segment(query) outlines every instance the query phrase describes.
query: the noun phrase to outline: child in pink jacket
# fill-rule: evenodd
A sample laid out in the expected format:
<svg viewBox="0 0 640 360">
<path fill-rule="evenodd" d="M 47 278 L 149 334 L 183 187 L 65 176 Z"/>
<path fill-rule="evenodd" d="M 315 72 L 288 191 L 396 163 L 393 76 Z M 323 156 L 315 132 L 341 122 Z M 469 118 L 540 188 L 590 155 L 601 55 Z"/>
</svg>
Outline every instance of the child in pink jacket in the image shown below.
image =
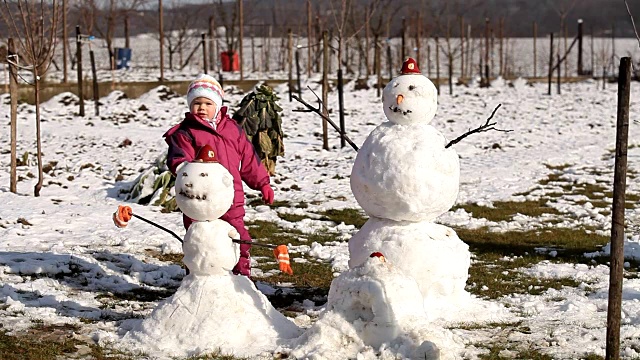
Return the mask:
<svg viewBox="0 0 640 360">
<path fill-rule="evenodd" d="M 227 107 L 222 105 L 224 91 L 218 82 L 212 77 L 202 73 L 188 86 L 187 99 L 190 111 L 186 113 L 184 120 L 170 129 L 163 135 L 168 145 L 167 165 L 175 176 L 177 167 L 183 162 L 193 160 L 201 147 L 207 144 L 212 146 L 220 163 L 233 175 L 235 191 L 233 205 L 221 218 L 233 226 L 239 232 L 241 240 L 252 240 L 244 224 L 243 218 L 245 214 L 244 201 L 243 181 L 252 189 L 261 191 L 263 199 L 268 205 L 273 203 L 274 193 L 270 186 L 270 179 L 268 174 L 255 150 L 242 129 L 227 113 Z M 240 260 L 233 270 L 233 274 L 241 274 L 250 277 L 250 244 L 240 244 Z M 193 220 L 183 214 L 183 220 L 185 228 L 189 227 Z"/>
</svg>

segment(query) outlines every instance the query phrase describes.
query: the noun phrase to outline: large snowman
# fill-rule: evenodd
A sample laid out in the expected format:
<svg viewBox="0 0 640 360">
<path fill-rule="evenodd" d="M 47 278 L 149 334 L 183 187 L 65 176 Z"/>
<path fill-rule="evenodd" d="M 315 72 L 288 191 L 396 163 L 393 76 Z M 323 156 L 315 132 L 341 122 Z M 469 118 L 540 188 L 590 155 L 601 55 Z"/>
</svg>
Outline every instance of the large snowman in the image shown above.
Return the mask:
<svg viewBox="0 0 640 360">
<path fill-rule="evenodd" d="M 357 154 L 350 178 L 352 192 L 360 205 L 370 217 L 364 226 L 349 241 L 349 268 L 361 266 L 372 252 L 380 252 L 403 273 L 414 278 L 417 282 L 426 304 L 432 302 L 450 303 L 469 296 L 465 289 L 470 261 L 468 246 L 460 240 L 453 229 L 434 223 L 435 218 L 447 211 L 455 203 L 459 186 L 459 162 L 457 154 L 452 148 L 444 148 L 447 142 L 444 136 L 430 124 L 437 111 L 437 90 L 431 81 L 422 75 L 415 60 L 409 58 L 403 63 L 401 74 L 389 82 L 383 92 L 383 109 L 388 120 L 377 127 L 372 131 Z"/>
<path fill-rule="evenodd" d="M 239 239 L 238 232 L 226 222 L 219 219 L 232 205 L 234 191 L 232 175 L 216 159 L 212 147 L 204 146 L 195 160 L 178 167 L 175 189 L 177 205 L 188 216 L 196 220 L 188 229 L 183 242 L 184 262 L 190 272 L 183 280 L 177 292 L 158 306 L 146 319 L 127 325 L 131 330 L 123 336 L 125 343 L 131 343 L 133 348 L 149 353 L 167 356 L 186 357 L 212 352 L 243 357 L 253 356 L 276 348 L 280 342 L 300 336 L 300 329 L 274 308 L 263 294 L 257 290 L 252 281 L 244 276 L 231 274 L 232 269 L 238 260 L 239 248 L 231 239 Z"/>
</svg>

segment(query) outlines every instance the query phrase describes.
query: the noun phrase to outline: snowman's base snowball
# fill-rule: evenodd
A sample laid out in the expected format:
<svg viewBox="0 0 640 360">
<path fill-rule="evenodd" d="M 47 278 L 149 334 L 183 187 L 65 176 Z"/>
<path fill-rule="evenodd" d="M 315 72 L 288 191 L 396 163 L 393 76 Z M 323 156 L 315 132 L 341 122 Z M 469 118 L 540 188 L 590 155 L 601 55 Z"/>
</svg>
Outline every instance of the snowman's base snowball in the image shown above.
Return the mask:
<svg viewBox="0 0 640 360">
<path fill-rule="evenodd" d="M 184 278 L 180 287 L 175 294 L 163 302 L 144 320 L 136 320 L 135 324 L 122 325 L 133 328 L 124 336 L 122 344 L 129 349 L 139 350 L 151 355 L 185 357 L 214 352 L 242 357 L 247 357 L 274 350 L 285 339 L 292 339 L 300 336 L 300 329 L 272 306 L 266 297 L 256 289 L 253 283 L 247 277 L 230 275 L 218 276 L 198 276 L 190 275 Z"/>
<path fill-rule="evenodd" d="M 317 359 L 344 359 L 348 358 L 369 359 L 456 359 L 459 352 L 463 347 L 451 331 L 429 323 L 424 310 L 422 296 L 414 279 L 403 274 L 399 270 L 377 258 L 369 258 L 364 264 L 344 272 L 331 283 L 326 310 L 322 314 L 320 319 L 297 340 L 292 354 L 294 358 Z"/>
<path fill-rule="evenodd" d="M 468 299 L 469 295 L 465 290 L 470 264 L 470 253 L 466 244 L 460 240 L 454 230 L 445 226 L 429 222 L 400 222 L 374 217 L 370 217 L 363 227 L 349 240 L 349 250 L 350 256 L 349 267 L 354 268 L 363 264 L 373 252 L 381 252 L 386 258 L 390 265 L 395 267 L 406 275 L 415 279 L 425 300 L 450 302 Z"/>
</svg>

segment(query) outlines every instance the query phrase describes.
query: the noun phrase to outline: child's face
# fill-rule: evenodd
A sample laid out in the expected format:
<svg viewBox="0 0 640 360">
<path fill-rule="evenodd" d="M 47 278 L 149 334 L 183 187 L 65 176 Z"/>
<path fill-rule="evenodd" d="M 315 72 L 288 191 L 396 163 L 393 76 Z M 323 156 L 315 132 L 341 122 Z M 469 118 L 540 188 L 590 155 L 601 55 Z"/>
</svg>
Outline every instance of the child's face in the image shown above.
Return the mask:
<svg viewBox="0 0 640 360">
<path fill-rule="evenodd" d="M 215 103 L 211 100 L 207 98 L 203 97 L 198 97 L 192 101 L 190 109 L 191 113 L 199 116 L 207 120 L 212 120 L 216 113 L 217 107 Z"/>
</svg>

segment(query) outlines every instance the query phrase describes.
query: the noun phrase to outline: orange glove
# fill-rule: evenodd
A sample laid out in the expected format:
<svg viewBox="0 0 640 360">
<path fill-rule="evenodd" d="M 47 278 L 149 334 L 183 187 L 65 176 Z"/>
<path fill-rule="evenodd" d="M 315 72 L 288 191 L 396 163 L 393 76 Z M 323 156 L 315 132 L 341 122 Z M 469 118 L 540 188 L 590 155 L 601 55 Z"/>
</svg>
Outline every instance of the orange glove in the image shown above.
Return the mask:
<svg viewBox="0 0 640 360">
<path fill-rule="evenodd" d="M 273 251 L 275 256 L 278 261 L 280 271 L 288 274 L 293 276 L 293 271 L 290 265 L 290 260 L 287 247 L 286 245 L 278 245 Z"/>
<path fill-rule="evenodd" d="M 125 206 L 119 205 L 117 210 L 113 215 L 113 220 L 115 225 L 121 228 L 123 228 L 127 226 L 129 220 L 131 220 L 132 216 L 132 210 L 129 206 Z"/>
</svg>

